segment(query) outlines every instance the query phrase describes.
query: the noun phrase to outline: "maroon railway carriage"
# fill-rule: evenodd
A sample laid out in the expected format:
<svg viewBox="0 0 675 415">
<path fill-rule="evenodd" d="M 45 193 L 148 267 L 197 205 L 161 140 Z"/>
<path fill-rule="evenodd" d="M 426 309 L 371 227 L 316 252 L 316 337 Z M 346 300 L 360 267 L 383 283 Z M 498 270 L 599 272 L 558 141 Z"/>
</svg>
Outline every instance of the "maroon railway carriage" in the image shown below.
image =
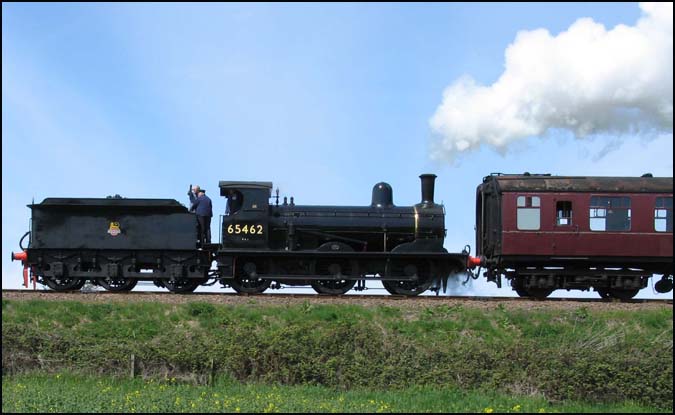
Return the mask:
<svg viewBox="0 0 675 415">
<path fill-rule="evenodd" d="M 654 178 L 649 174 L 639 177 L 570 177 L 526 174 L 520 175 L 494 174 L 486 177 L 477 190 L 476 217 L 476 244 L 481 266 L 486 268 L 486 277 L 501 287 L 501 275 L 505 276 L 520 296 L 546 297 L 556 289 L 594 289 L 604 298 L 631 299 L 641 288 L 646 287 L 650 276 L 658 273 L 663 277 L 654 285 L 658 292 L 672 291 L 673 259 L 673 178 Z"/>
</svg>

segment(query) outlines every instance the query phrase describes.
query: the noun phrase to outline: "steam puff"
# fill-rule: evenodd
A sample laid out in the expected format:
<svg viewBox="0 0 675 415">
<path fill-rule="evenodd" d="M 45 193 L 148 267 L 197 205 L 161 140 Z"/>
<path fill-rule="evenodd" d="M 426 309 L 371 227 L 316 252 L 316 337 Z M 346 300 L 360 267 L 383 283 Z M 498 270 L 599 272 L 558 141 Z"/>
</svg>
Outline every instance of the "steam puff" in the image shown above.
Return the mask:
<svg viewBox="0 0 675 415">
<path fill-rule="evenodd" d="M 519 32 L 505 53 L 505 71 L 492 86 L 479 85 L 469 76 L 458 79 L 443 92 L 443 101 L 430 120 L 430 125 L 437 137 L 432 149 L 432 158 L 452 160 L 459 153 L 479 148 L 484 143 L 504 152 L 510 143 L 532 136 L 544 135 L 549 129 L 562 129 L 572 132 L 577 138 L 606 133 L 615 135 L 672 132 L 673 118 L 673 3 L 643 4 L 639 5 L 644 14 L 635 26 L 619 25 L 610 30 L 588 18 L 579 19 L 564 32 L 554 37 L 545 29 Z"/>
</svg>

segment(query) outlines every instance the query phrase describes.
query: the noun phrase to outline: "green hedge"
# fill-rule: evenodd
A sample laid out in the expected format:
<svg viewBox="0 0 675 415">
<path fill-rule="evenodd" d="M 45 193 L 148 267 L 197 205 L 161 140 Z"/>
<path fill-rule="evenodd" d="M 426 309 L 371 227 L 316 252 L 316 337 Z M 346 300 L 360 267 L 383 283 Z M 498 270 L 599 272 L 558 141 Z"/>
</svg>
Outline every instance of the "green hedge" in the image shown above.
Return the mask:
<svg viewBox="0 0 675 415">
<path fill-rule="evenodd" d="M 613 402 L 629 400 L 664 409 L 673 408 L 672 305 L 650 310 L 590 311 L 583 307 L 572 311 L 509 310 L 499 305 L 490 310 L 457 306 L 441 306 L 419 309 L 303 304 L 285 307 L 272 307 L 255 304 L 228 306 L 197 302 L 181 305 L 130 303 L 100 304 L 45 301 L 3 301 L 2 357 L 3 374 L 42 371 L 52 372 L 65 370 L 86 374 L 130 376 L 130 355 L 135 355 L 136 373 L 143 377 L 180 378 L 204 384 L 215 376 L 226 376 L 240 381 L 290 385 L 320 385 L 346 389 L 360 387 L 384 389 L 439 385 L 469 390 L 482 389 L 522 395 L 543 396 L 551 401 L 570 400 Z"/>
</svg>

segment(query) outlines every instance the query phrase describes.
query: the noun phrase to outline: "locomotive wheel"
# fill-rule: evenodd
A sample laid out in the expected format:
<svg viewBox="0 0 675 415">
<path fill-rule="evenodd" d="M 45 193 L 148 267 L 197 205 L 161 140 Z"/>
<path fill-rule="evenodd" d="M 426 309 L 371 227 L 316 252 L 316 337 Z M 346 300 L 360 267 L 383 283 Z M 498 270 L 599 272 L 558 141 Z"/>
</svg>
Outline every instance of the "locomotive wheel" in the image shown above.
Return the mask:
<svg viewBox="0 0 675 415">
<path fill-rule="evenodd" d="M 52 289 L 58 291 L 66 291 L 79 290 L 83 287 L 86 280 L 77 278 L 57 277 L 44 277 L 44 282 Z"/>
<path fill-rule="evenodd" d="M 258 266 L 253 262 L 245 262 L 241 269 L 237 269 L 237 275 L 229 284 L 236 292 L 241 293 L 255 294 L 264 292 L 268 288 L 270 287 L 272 281 L 258 278 Z"/>
<path fill-rule="evenodd" d="M 338 295 L 343 295 L 353 288 L 357 281 L 343 278 L 350 275 L 349 261 L 325 262 L 326 261 L 317 263 L 316 269 L 320 275 L 328 274 L 339 279 L 327 280 L 315 280 L 310 283 L 313 289 L 319 294 Z"/>
<path fill-rule="evenodd" d="M 97 282 L 100 286 L 109 291 L 117 292 L 130 291 L 136 286 L 138 280 L 134 279 L 116 278 L 100 278 Z"/>
<path fill-rule="evenodd" d="M 417 276 L 419 280 L 413 281 L 382 280 L 382 283 L 384 287 L 390 294 L 395 295 L 416 296 L 429 289 L 433 281 L 429 276 L 424 265 L 419 263 L 407 263 L 402 268 L 403 275 L 410 277 Z"/>
<path fill-rule="evenodd" d="M 320 280 L 312 281 L 311 284 L 312 288 L 319 294 L 337 295 L 342 295 L 346 293 L 353 288 L 356 283 L 356 280 L 348 280 L 342 279 L 340 280 Z"/>
<path fill-rule="evenodd" d="M 429 289 L 432 283 L 431 278 L 427 281 L 382 281 L 383 286 L 390 294 L 395 295 L 416 296 L 420 294 Z"/>
<path fill-rule="evenodd" d="M 258 278 L 242 277 L 236 277 L 235 279 L 229 282 L 229 284 L 236 292 L 240 293 L 255 294 L 264 292 L 271 284 L 271 280 L 266 280 Z"/>
<path fill-rule="evenodd" d="M 201 284 L 202 280 L 198 279 L 193 279 L 183 278 L 171 280 L 171 279 L 166 278 L 160 280 L 163 285 L 172 293 L 188 293 L 192 292 Z"/>
<path fill-rule="evenodd" d="M 626 301 L 632 299 L 639 291 L 639 289 L 611 289 L 610 292 L 611 298 L 615 298 Z"/>
</svg>

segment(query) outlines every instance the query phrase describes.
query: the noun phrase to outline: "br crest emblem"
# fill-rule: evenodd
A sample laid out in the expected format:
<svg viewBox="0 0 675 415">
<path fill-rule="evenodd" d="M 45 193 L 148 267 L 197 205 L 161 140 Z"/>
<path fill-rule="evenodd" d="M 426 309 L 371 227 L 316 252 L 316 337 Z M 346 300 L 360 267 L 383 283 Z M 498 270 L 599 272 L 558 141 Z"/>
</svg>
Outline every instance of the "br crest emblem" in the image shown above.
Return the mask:
<svg viewBox="0 0 675 415">
<path fill-rule="evenodd" d="M 121 232 L 119 222 L 111 222 L 108 230 L 107 233 L 114 237 L 119 235 Z"/>
</svg>

